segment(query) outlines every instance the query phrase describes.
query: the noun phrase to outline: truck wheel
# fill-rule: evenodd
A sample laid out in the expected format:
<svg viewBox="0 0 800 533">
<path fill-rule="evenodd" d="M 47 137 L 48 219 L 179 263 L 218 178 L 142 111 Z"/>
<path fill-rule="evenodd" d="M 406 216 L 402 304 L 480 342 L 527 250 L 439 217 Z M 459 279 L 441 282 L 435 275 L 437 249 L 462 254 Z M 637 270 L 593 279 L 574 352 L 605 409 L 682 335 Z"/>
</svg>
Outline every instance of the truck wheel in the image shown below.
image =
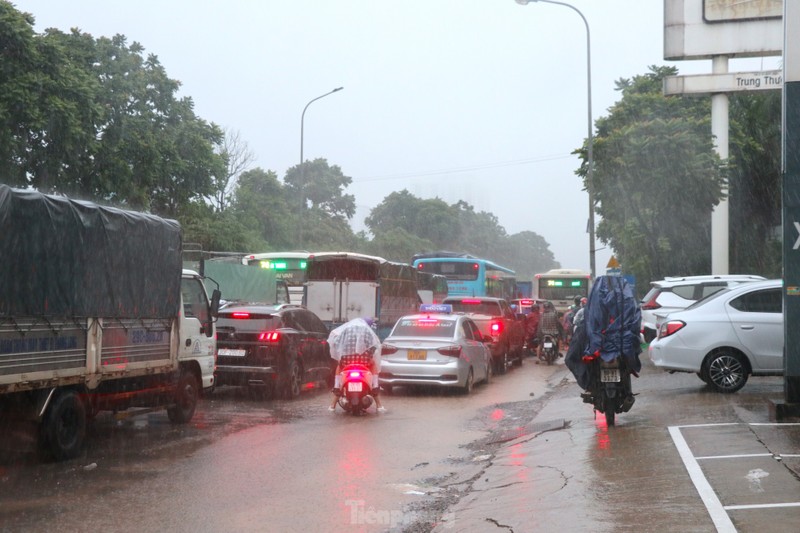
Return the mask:
<svg viewBox="0 0 800 533">
<path fill-rule="evenodd" d="M 299 365 L 296 359 L 292 358 L 287 365 L 286 374 L 284 377 L 284 384 L 283 397 L 288 400 L 295 399 L 300 395 L 301 387 L 301 381 L 302 377 Z"/>
<path fill-rule="evenodd" d="M 54 459 L 59 460 L 71 459 L 77 457 L 82 447 L 86 432 L 87 419 L 86 414 L 86 406 L 76 391 L 72 390 L 67 390 L 60 393 L 53 401 L 47 411 L 42 422 L 42 443 L 44 450 L 52 455 Z"/>
<path fill-rule="evenodd" d="M 196 409 L 199 396 L 199 389 L 198 382 L 195 376 L 192 372 L 185 370 L 181 372 L 175 395 L 175 405 L 167 409 L 167 413 L 170 421 L 174 423 L 188 423 L 192 418 Z"/>
</svg>

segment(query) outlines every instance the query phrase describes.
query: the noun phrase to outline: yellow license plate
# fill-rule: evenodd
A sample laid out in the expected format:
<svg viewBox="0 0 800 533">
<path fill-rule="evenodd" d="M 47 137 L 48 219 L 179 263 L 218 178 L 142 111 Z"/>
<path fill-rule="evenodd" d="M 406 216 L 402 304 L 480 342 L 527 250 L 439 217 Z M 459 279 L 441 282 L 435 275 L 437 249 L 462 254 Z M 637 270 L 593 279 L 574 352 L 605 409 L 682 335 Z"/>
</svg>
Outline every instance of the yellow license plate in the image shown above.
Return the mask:
<svg viewBox="0 0 800 533">
<path fill-rule="evenodd" d="M 427 356 L 427 350 L 408 350 L 407 355 L 407 360 L 426 360 Z"/>
</svg>

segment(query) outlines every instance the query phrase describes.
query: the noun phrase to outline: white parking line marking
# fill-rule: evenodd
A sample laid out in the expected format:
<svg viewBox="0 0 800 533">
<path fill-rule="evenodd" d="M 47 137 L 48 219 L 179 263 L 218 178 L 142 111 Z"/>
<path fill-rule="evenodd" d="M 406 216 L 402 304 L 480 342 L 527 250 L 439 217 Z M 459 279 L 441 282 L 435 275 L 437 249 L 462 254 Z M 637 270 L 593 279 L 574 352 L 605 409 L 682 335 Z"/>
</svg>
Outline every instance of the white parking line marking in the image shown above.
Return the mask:
<svg viewBox="0 0 800 533">
<path fill-rule="evenodd" d="M 773 454 L 769 453 L 760 453 L 758 454 L 747 454 L 731 455 L 709 456 L 705 456 L 695 457 L 696 460 L 725 459 L 736 458 L 761 457 L 773 457 Z"/>
<path fill-rule="evenodd" d="M 718 532 L 726 533 L 730 532 L 735 533 L 736 529 L 726 511 L 708 481 L 705 477 L 697 461 L 693 455 L 681 432 L 681 427 L 677 426 L 668 427 L 671 436 L 696 489 L 701 497 Z"/>
<path fill-rule="evenodd" d="M 760 509 L 768 508 L 789 507 L 800 507 L 800 502 L 791 502 L 787 503 L 763 504 L 741 505 L 731 505 L 723 507 L 726 510 L 737 510 Z"/>
</svg>

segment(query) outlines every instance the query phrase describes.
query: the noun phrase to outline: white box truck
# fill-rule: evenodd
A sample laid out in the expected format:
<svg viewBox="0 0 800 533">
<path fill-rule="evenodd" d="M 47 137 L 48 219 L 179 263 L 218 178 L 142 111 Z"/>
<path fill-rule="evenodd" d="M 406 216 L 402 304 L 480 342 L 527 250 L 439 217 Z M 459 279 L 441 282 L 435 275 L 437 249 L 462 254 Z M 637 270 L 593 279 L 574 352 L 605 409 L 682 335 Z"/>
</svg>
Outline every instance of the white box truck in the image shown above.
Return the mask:
<svg viewBox="0 0 800 533">
<path fill-rule="evenodd" d="M 199 275 L 182 269 L 181 232 L 177 222 L 159 217 L 0 185 L 0 418 L 30 419 L 38 422 L 41 448 L 58 460 L 76 457 L 82 448 L 88 422 L 101 410 L 123 412 L 131 408 L 166 409 L 171 422 L 185 423 L 192 419 L 201 390 L 212 388 L 215 347 L 214 319 L 220 295 L 216 290 L 210 301 Z"/>
</svg>

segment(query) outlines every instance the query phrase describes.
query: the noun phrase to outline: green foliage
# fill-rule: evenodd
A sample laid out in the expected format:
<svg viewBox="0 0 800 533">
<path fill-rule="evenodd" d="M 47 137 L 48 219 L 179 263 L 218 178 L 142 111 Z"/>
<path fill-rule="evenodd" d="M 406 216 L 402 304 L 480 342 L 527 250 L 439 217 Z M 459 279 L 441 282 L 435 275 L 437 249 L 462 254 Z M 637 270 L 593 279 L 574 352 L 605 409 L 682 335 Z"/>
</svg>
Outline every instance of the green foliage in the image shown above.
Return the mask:
<svg viewBox="0 0 800 533">
<path fill-rule="evenodd" d="M 421 199 L 404 190 L 389 195 L 373 209 L 365 221 L 367 226 L 375 236 L 370 247 L 370 253 L 399 261 L 408 262 L 415 253 L 447 250 L 466 253 L 492 260 L 497 263 L 514 269 L 520 279 L 531 279 L 535 273 L 544 271 L 558 266 L 544 239 L 530 230 L 509 237 L 495 215 L 485 212 L 476 212 L 471 204 L 461 201 L 449 205 L 440 199 Z"/>
<path fill-rule="evenodd" d="M 781 206 L 781 94 L 778 90 L 731 94 L 730 103 L 730 162 L 728 172 L 730 183 L 730 194 L 731 272 L 760 274 L 770 278 L 782 276 L 782 251 L 780 246 Z"/>
<path fill-rule="evenodd" d="M 0 82 L 0 169 L 11 185 L 33 187 L 44 192 L 56 192 L 175 217 L 184 205 L 212 194 L 213 177 L 225 172 L 224 159 L 213 150 L 222 138 L 221 129 L 196 117 L 191 98 L 177 98 L 180 82 L 169 78 L 155 55 L 143 56 L 144 48 L 136 42 L 128 46 L 124 36 L 94 38 L 77 30 L 66 33 L 52 29 L 40 35 L 33 32 L 33 18 L 16 11 L 7 1 L 0 1 L 1 66 L 3 75 Z"/>
<path fill-rule="evenodd" d="M 601 220 L 597 226 L 597 236 L 603 242 L 612 246 L 625 269 L 644 281 L 662 278 L 667 275 L 706 273 L 710 271 L 710 213 L 723 197 L 724 181 L 710 131 L 710 118 L 708 100 L 664 97 L 662 93 L 662 77 L 676 73 L 672 67 L 652 67 L 648 74 L 617 82 L 623 98 L 610 109 L 610 116 L 598 120 L 594 155 L 593 194 Z M 585 165 L 579 172 L 585 178 Z"/>
</svg>

